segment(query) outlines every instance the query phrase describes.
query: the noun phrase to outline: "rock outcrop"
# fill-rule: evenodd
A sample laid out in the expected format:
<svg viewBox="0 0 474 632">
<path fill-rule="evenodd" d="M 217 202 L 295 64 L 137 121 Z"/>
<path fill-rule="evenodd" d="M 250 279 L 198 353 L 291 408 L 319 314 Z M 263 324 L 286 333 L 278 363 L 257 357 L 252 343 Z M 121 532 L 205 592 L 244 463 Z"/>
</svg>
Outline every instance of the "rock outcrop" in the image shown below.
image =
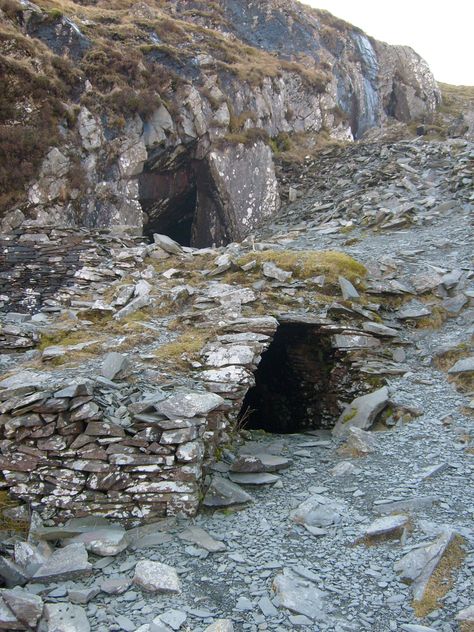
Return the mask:
<svg viewBox="0 0 474 632">
<path fill-rule="evenodd" d="M 317 11 L 293 1 L 267 0 L 263 3 L 220 0 L 203 11 L 198 2 L 180 0 L 170 3 L 131 3 L 127 17 L 113 4 L 100 0 L 92 7 L 73 2 L 66 8 L 13 0 L 0 6 L 5 27 L 0 64 L 5 78 L 5 100 L 0 126 L 5 142 L 1 162 L 0 195 L 4 231 L 11 226 L 12 213 L 20 207 L 27 218 L 39 223 L 94 227 L 128 226 L 146 234 L 165 233 L 188 245 L 222 244 L 242 237 L 279 209 L 279 199 L 270 146 L 296 134 L 326 134 L 335 139 L 352 140 L 391 117 L 403 122 L 433 115 L 440 93 L 426 63 L 410 48 L 387 46 L 368 37 L 360 30 L 322 11 Z"/>
</svg>

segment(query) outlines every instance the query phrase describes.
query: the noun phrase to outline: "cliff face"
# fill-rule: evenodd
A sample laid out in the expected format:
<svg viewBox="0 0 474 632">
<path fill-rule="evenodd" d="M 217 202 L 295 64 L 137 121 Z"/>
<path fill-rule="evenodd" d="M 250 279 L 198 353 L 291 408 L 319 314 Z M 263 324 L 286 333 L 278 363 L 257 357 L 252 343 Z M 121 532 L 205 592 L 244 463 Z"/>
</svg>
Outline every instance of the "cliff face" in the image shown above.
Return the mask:
<svg viewBox="0 0 474 632">
<path fill-rule="evenodd" d="M 0 100 L 1 151 L 0 156 L 0 196 L 4 230 L 17 227 L 26 219 L 40 223 L 95 227 L 126 226 L 145 233 L 166 232 L 184 244 L 203 246 L 242 238 L 265 217 L 277 211 L 279 200 L 271 150 L 292 136 L 322 133 L 335 139 L 352 140 L 391 117 L 403 121 L 422 118 L 429 120 L 439 101 L 438 88 L 425 62 L 410 48 L 389 46 L 367 37 L 362 31 L 328 14 L 288 0 L 196 2 L 186 0 L 140 3 L 117 0 L 57 1 L 0 0 L 0 71 L 5 77 L 5 89 Z"/>
</svg>

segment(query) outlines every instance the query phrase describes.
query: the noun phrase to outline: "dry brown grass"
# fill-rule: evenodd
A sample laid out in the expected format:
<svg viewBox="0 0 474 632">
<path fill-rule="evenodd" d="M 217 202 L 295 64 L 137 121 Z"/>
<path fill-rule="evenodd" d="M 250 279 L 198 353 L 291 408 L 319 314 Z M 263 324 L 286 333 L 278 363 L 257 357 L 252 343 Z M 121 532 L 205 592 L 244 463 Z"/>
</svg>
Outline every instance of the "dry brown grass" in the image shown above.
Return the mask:
<svg viewBox="0 0 474 632">
<path fill-rule="evenodd" d="M 158 360 L 168 363 L 172 363 L 176 367 L 187 368 L 192 360 L 198 358 L 199 353 L 208 341 L 214 337 L 216 332 L 212 329 L 194 329 L 191 331 L 187 331 L 182 333 L 174 340 L 161 346 L 155 350 L 154 354 Z"/>
<path fill-rule="evenodd" d="M 253 260 L 257 261 L 258 265 L 262 266 L 264 262 L 271 262 L 286 271 L 291 271 L 295 278 L 306 279 L 320 275 L 325 275 L 329 283 L 337 282 L 338 276 L 343 276 L 354 282 L 365 277 L 367 272 L 365 267 L 347 254 L 336 251 L 303 251 L 281 250 L 268 250 L 260 252 L 250 252 L 238 260 L 240 266 Z"/>
<path fill-rule="evenodd" d="M 454 348 L 438 354 L 433 357 L 433 364 L 435 367 L 444 371 L 448 371 L 458 360 L 470 356 L 472 353 L 472 345 L 468 343 L 461 343 Z"/>
</svg>

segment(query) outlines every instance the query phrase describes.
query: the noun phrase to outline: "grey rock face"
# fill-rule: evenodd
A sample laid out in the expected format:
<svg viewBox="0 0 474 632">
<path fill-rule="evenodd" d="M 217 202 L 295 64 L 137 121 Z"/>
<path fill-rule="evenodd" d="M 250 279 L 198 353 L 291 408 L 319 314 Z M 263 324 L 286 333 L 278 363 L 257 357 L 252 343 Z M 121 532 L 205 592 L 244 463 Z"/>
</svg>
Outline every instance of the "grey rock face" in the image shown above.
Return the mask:
<svg viewBox="0 0 474 632">
<path fill-rule="evenodd" d="M 212 198 L 202 195 L 198 200 L 193 241 L 196 246 L 204 246 L 214 243 L 219 245 L 233 239 L 242 239 L 264 219 L 270 217 L 278 210 L 280 203 L 271 150 L 265 143 L 260 141 L 248 146 L 239 144 L 221 149 L 215 149 L 207 156 L 208 170 L 216 194 Z"/>
</svg>

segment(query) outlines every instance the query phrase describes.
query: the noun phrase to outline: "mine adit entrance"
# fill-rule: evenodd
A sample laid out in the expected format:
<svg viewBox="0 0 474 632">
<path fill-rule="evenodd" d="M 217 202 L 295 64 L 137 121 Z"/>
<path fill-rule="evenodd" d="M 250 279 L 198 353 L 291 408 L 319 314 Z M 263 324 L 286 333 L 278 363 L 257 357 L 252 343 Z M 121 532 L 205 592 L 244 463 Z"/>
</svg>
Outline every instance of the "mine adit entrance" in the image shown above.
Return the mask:
<svg viewBox="0 0 474 632">
<path fill-rule="evenodd" d="M 205 159 L 197 160 L 190 148 L 170 154 L 164 153 L 149 159 L 139 177 L 139 200 L 145 215 L 143 233 L 152 241 L 154 233 L 166 234 L 183 246 L 203 247 L 225 245 L 231 241 L 231 230 L 226 219 L 222 201 L 213 180 L 209 167 Z"/>
<path fill-rule="evenodd" d="M 344 360 L 346 353 L 334 348 L 331 335 L 316 325 L 297 322 L 281 322 L 269 347 L 263 354 L 255 374 L 255 386 L 247 392 L 239 415 L 240 423 L 247 429 L 260 429 L 273 433 L 294 433 L 323 428 L 327 429 L 333 427 L 340 413 L 340 400 L 351 399 L 355 387 L 348 365 Z"/>
</svg>

